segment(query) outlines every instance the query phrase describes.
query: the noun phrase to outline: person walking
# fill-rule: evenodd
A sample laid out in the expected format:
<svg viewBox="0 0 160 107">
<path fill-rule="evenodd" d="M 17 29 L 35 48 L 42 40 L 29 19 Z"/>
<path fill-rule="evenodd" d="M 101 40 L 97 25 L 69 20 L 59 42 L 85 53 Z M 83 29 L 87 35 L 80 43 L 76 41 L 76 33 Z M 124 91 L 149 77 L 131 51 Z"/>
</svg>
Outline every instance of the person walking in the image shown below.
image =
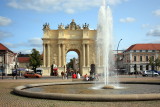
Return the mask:
<svg viewBox="0 0 160 107">
<path fill-rule="evenodd" d="M 64 78 L 64 72 L 62 70 L 61 74 L 63 80 Z"/>
<path fill-rule="evenodd" d="M 77 79 L 80 79 L 80 74 L 78 72 L 77 77 Z"/>
<path fill-rule="evenodd" d="M 72 78 L 75 79 L 77 78 L 77 75 L 74 73 L 73 72 Z"/>
</svg>

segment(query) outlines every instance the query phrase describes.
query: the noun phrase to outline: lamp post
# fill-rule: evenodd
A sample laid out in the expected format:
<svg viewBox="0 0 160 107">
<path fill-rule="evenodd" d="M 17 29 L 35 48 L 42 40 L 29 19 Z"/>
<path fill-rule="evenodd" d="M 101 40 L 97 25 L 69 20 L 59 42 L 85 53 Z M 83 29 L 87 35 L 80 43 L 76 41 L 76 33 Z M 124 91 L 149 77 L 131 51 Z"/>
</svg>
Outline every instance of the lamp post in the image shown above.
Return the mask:
<svg viewBox="0 0 160 107">
<path fill-rule="evenodd" d="M 18 59 L 18 55 L 21 53 L 18 53 L 16 57 L 16 58 L 15 62 L 16 60 L 15 64 L 16 76 L 16 80 L 17 78 L 17 72 L 18 64 L 17 66 Z"/>
<path fill-rule="evenodd" d="M 119 45 L 122 40 L 121 38 L 119 42 L 118 41 L 117 52 L 117 75 L 118 73 L 118 51 Z"/>
</svg>

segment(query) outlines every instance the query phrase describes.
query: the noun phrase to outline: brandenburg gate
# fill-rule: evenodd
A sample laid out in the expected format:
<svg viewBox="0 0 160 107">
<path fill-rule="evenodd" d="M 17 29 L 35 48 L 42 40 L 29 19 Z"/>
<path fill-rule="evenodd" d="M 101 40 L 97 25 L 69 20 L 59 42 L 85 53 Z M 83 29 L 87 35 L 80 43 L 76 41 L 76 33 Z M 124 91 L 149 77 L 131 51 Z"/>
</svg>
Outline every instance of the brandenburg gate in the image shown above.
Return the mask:
<svg viewBox="0 0 160 107">
<path fill-rule="evenodd" d="M 90 66 L 91 64 L 95 64 L 95 44 L 96 30 L 90 30 L 89 28 L 89 24 L 87 24 L 85 23 L 82 27 L 76 24 L 74 20 L 71 20 L 73 21 L 69 24 L 65 26 L 61 24 L 59 25 L 57 30 L 51 30 L 49 24 L 47 24 L 47 23 L 43 25 L 43 31 L 44 31 L 42 39 L 43 41 L 43 75 L 50 75 L 51 70 L 51 66 L 52 64 L 57 65 L 59 76 L 62 71 L 65 71 L 66 61 L 66 54 L 70 51 L 74 51 L 78 54 L 79 60 L 79 71 L 81 75 L 89 74 L 90 70 Z"/>
</svg>

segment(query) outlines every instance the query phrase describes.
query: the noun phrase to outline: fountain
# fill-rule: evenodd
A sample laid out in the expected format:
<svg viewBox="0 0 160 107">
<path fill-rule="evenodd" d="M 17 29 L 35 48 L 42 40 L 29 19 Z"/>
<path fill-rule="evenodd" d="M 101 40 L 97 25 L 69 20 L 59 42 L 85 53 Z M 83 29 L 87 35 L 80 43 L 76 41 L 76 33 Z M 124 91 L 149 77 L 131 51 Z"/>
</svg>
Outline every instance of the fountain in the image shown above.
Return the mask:
<svg viewBox="0 0 160 107">
<path fill-rule="evenodd" d="M 134 82 L 136 81 L 130 82 L 121 82 L 122 85 L 127 88 L 120 90 L 112 90 L 117 88 L 118 87 L 117 80 L 118 80 L 116 75 L 112 76 L 114 67 L 112 51 L 112 43 L 113 45 L 112 38 L 112 26 L 113 28 L 112 21 L 112 16 L 111 11 L 109 7 L 106 8 L 105 0 L 103 0 L 103 5 L 100 7 L 98 20 L 97 39 L 96 37 L 97 47 L 97 62 L 99 62 L 95 65 L 97 66 L 96 70 L 102 70 L 104 73 L 104 78 L 102 83 L 98 89 L 94 90 L 89 87 L 95 83 L 93 82 L 86 81 L 80 82 L 65 82 L 45 83 L 31 84 L 15 87 L 13 90 L 13 92 L 19 95 L 30 97 L 47 99 L 60 100 L 64 100 L 85 101 L 135 101 L 140 100 L 138 101 L 151 100 L 160 100 L 160 86 L 159 88 L 160 83 L 158 82 Z M 102 63 L 103 67 L 100 66 Z M 113 80 L 112 78 L 117 78 Z M 109 89 L 107 90 L 104 89 Z"/>
<path fill-rule="evenodd" d="M 97 68 L 97 71 L 100 70 L 99 67 L 102 66 L 101 68 L 104 74 L 104 80 L 103 78 L 104 84 L 102 87 L 104 89 L 112 89 L 116 87 L 118 85 L 114 83 L 113 82 L 112 80 L 112 85 L 110 79 L 111 72 L 113 75 L 114 71 L 114 66 L 113 49 L 113 34 L 112 36 L 113 28 L 113 21 L 111 9 L 110 10 L 109 5 L 107 8 L 106 6 L 106 2 L 107 1 L 103 0 L 102 4 L 99 10 L 98 19 L 97 37 L 96 39 L 97 55 L 96 54 L 97 58 L 96 57 L 98 63 L 96 64 Z M 115 73 L 114 76 L 116 76 Z M 101 62 L 101 66 L 100 64 Z M 118 83 L 117 81 L 116 83 Z"/>
</svg>

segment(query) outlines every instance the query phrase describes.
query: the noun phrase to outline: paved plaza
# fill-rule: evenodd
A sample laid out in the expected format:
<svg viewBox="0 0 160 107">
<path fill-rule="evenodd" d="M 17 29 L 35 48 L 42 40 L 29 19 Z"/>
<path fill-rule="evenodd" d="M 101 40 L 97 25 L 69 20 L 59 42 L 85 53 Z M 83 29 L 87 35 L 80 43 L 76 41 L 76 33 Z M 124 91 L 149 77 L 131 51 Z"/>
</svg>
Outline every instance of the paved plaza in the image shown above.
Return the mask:
<svg viewBox="0 0 160 107">
<path fill-rule="evenodd" d="M 67 82 L 71 82 L 72 80 L 73 79 L 63 80 L 61 78 L 47 77 L 39 79 L 23 79 L 25 78 L 14 80 L 10 78 L 12 77 L 8 77 L 1 80 L 0 78 L 0 107 L 159 107 L 160 103 L 160 101 L 134 101 L 124 102 L 126 101 L 120 102 L 96 102 L 88 101 L 90 102 L 84 101 L 67 101 L 53 100 L 43 99 L 39 99 L 24 97 L 13 94 L 12 90 L 17 86 L 28 84 L 39 83 L 47 83 L 58 82 L 62 82 L 66 81 Z M 131 81 L 131 82 L 135 81 L 146 82 L 160 82 L 160 77 L 144 77 L 138 76 L 136 79 L 135 76 L 120 76 L 120 81 L 123 82 L 127 81 L 125 82 Z"/>
</svg>

